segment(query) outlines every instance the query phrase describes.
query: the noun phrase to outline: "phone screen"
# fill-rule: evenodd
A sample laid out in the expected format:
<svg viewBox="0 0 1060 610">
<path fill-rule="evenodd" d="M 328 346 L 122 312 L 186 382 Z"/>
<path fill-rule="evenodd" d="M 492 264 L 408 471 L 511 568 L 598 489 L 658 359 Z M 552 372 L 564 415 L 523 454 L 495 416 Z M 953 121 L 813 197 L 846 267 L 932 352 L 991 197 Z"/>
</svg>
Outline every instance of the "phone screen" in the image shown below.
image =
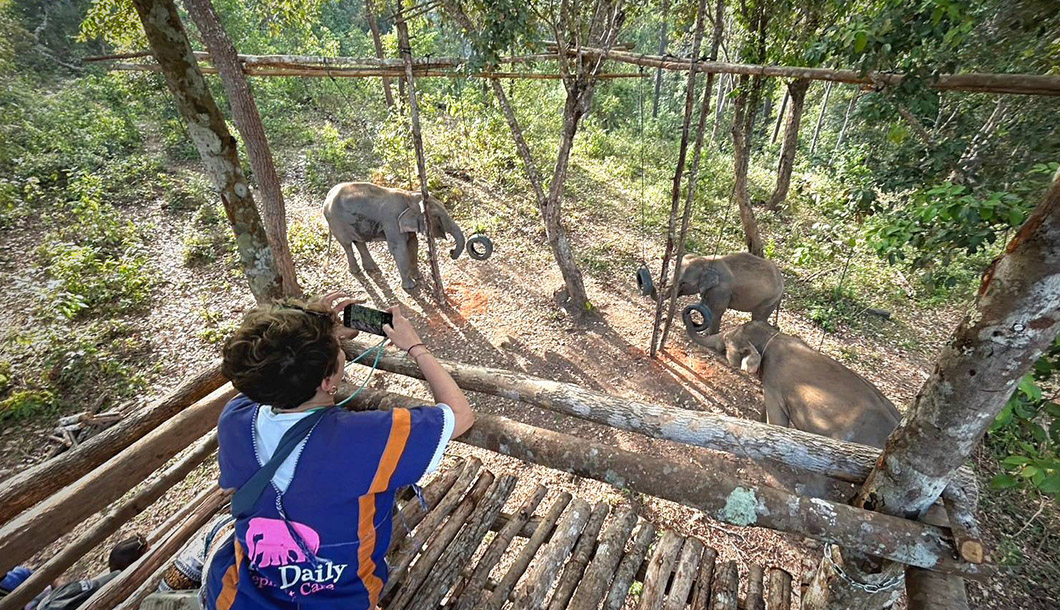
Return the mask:
<svg viewBox="0 0 1060 610">
<path fill-rule="evenodd" d="M 368 333 L 384 336 L 383 325 L 393 325 L 393 316 L 391 313 L 352 304 L 344 307 L 343 318 L 343 322 L 344 326 Z"/>
</svg>

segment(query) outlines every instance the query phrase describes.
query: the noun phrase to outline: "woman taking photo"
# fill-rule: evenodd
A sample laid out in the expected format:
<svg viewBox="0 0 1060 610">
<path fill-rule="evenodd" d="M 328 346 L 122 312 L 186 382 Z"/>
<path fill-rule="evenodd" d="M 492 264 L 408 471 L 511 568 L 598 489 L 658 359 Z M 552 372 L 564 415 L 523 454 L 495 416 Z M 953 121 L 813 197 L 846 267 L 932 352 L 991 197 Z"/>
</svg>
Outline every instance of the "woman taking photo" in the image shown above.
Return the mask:
<svg viewBox="0 0 1060 610">
<path fill-rule="evenodd" d="M 339 322 L 339 313 L 354 300 L 334 292 L 315 302 L 262 305 L 247 313 L 239 329 L 224 343 L 222 370 L 241 393 L 225 407 L 218 423 L 221 488 L 236 490 L 232 505 L 236 523 L 231 545 L 224 542 L 209 560 L 204 586 L 204 605 L 211 610 L 280 609 L 313 609 L 374 610 L 387 576 L 385 557 L 390 541 L 396 490 L 416 482 L 437 467 L 449 440 L 464 433 L 474 422 L 466 397 L 435 359 L 397 306 L 391 308 L 394 324 L 383 328 L 392 343 L 417 362 L 433 393 L 436 405 L 388 411 L 349 412 L 335 406 L 334 396 L 343 377 L 346 360 L 339 341 L 357 334 Z"/>
</svg>

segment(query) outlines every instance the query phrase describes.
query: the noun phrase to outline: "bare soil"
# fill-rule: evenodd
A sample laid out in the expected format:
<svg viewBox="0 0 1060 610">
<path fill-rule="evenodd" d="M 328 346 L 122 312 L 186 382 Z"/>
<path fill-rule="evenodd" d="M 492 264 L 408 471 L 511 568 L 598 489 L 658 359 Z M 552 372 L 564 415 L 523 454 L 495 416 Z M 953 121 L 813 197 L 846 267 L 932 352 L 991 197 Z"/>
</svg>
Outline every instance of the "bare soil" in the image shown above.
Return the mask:
<svg viewBox="0 0 1060 610">
<path fill-rule="evenodd" d="M 653 304 L 638 294 L 633 273 L 639 262 L 632 257 L 608 261 L 585 280 L 597 313 L 586 322 L 575 322 L 557 307 L 553 293 L 563 284 L 536 217 L 518 217 L 491 235 L 497 250 L 489 261 L 441 258 L 447 304 L 433 303 L 428 285 L 412 295 L 405 293 L 383 243 L 369 246 L 382 271 L 351 277 L 339 247 L 325 248 L 326 228 L 316 200 L 289 195 L 289 222 L 293 232 L 312 237 L 295 249 L 301 283 L 309 294 L 340 288 L 381 308 L 398 302 L 434 352 L 447 360 L 512 369 L 621 396 L 694 410 L 757 419 L 763 404 L 760 383 L 689 343 L 680 324 L 672 330 L 667 348 L 654 360 L 647 356 Z M 140 336 L 160 369 L 141 403 L 158 396 L 219 356 L 219 344 L 204 329 L 226 330 L 253 304 L 238 270 L 228 260 L 191 270 L 182 263 L 181 238 L 191 214 L 166 212 L 156 201 L 127 211 L 151 232 L 158 284 L 153 306 L 138 321 Z M 454 455 L 478 455 L 493 472 L 518 474 L 521 483 L 513 497 L 519 499 L 537 482 L 593 501 L 630 502 L 655 525 L 699 537 L 718 551 L 719 560 L 737 560 L 744 583 L 748 564 L 783 567 L 799 581 L 816 566 L 821 549 L 818 543 L 773 531 L 722 524 L 682 506 L 644 496 L 633 496 L 603 484 L 456 444 L 449 450 Z M 876 384 L 901 409 L 910 404 L 933 362 L 934 353 L 961 316 L 957 309 L 921 313 L 910 308 L 878 323 L 880 331 L 866 337 L 845 328 L 828 335 L 797 311 L 782 310 L 780 327 L 822 349 Z M 766 469 L 724 454 L 641 437 L 499 398 L 476 394 L 470 397 L 475 409 L 654 456 L 725 471 L 733 476 L 790 488 L 792 475 L 779 468 Z M 987 585 L 971 584 L 972 607 L 1022 609 L 1057 608 L 1058 582 L 1029 582 L 1026 569 L 1005 569 Z M 609 243 L 619 252 L 641 252 L 642 245 L 631 221 L 632 211 L 576 209 L 569 215 L 576 252 Z M 31 300 L 36 277 L 24 263 L 35 242 L 32 228 L 6 233 L 0 252 L 0 299 L 8 312 Z M 109 545 L 132 531 L 149 532 L 217 475 L 215 465 L 206 465 L 74 568 L 69 577 L 98 571 Z M 0 433 L 4 453 L 0 473 L 7 473 L 40 459 L 48 422 L 8 427 Z M 449 205 L 460 225 L 470 228 L 482 217 L 511 209 L 477 183 L 454 180 L 448 185 L 463 195 Z M 422 382 L 376 372 L 369 385 L 429 399 L 429 393 Z M 1005 537 L 1012 520 L 1006 515 L 984 517 L 992 542 Z M 657 268 L 663 238 L 653 235 L 644 246 L 647 259 Z M 9 328 L 33 322 L 15 313 L 2 323 Z M 347 378 L 358 383 L 368 370 L 352 366 Z M 1052 559 L 1032 551 L 1025 554 L 1025 564 Z M 45 560 L 62 541 L 35 556 L 32 565 Z M 898 348 L 910 334 L 916 338 L 917 350 Z M 746 316 L 730 311 L 724 325 L 740 323 Z M 424 259 L 420 268 L 429 283 L 429 267 Z"/>
</svg>

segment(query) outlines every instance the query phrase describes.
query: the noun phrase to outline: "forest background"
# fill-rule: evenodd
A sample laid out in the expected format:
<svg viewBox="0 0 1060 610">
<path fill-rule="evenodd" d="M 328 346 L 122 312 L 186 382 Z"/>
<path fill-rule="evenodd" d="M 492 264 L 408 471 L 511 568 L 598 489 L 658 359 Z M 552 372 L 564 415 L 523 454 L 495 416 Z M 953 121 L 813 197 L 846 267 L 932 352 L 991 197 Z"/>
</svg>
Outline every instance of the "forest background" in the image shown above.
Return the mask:
<svg viewBox="0 0 1060 610">
<path fill-rule="evenodd" d="M 929 351 L 973 300 L 979 276 L 1044 192 L 1060 160 L 1060 105 L 1053 98 L 936 91 L 928 86 L 936 74 L 956 72 L 1060 73 L 1060 15 L 1050 1 L 930 1 L 765 2 L 771 18 L 765 31 L 752 32 L 738 5 L 726 8 L 722 60 L 756 57 L 760 63 L 893 71 L 910 75 L 899 86 L 877 91 L 844 85 L 809 84 L 789 194 L 773 202 L 783 142 L 785 81 L 766 78 L 752 129 L 748 181 L 767 256 L 781 265 L 789 284 L 784 308 L 798 312 L 824 335 L 887 335 L 900 349 Z M 140 321 L 168 298 L 158 292 L 161 255 L 214 281 L 241 282 L 226 219 L 159 74 L 108 73 L 106 65 L 80 63 L 82 57 L 148 48 L 131 3 L 124 0 L 0 1 L 0 233 L 7 260 L 18 260 L 19 272 L 4 266 L 5 306 L 19 321 L 0 330 L 0 423 L 29 436 L 51 425 L 57 415 L 118 403 L 158 381 L 162 368 Z M 641 78 L 603 80 L 576 136 L 564 206 L 580 270 L 598 283 L 631 277 L 643 259 L 657 253 L 667 227 L 669 194 L 680 138 L 687 74 L 663 73 L 656 95 L 653 70 Z M 287 198 L 318 203 L 333 183 L 354 179 L 418 189 L 407 112 L 385 105 L 379 79 L 259 78 L 252 83 Z M 417 81 L 430 185 L 466 230 L 543 240 L 536 203 L 495 97 L 480 79 L 422 78 Z M 987 490 L 980 510 L 1006 512 L 1023 528 L 1000 537 L 995 560 L 1022 569 L 1031 553 L 1030 581 L 1060 583 L 1060 569 L 1048 542 L 1060 524 L 1060 408 L 1056 401 L 1059 346 L 1040 361 L 999 417 L 976 461 Z M 374 57 L 363 1 L 220 0 L 214 4 L 240 53 Z M 717 78 L 687 250 L 701 254 L 742 250 L 745 242 L 733 199 L 733 81 Z M 538 30 L 525 2 L 467 3 L 486 25 L 472 41 L 437 10 L 409 20 L 414 57 L 473 56 L 469 71 L 496 57 L 542 51 L 548 33 Z M 565 89 L 558 81 L 502 80 L 540 166 L 550 167 L 558 145 Z M 657 53 L 661 25 L 666 24 L 669 55 L 688 56 L 696 3 L 663 1 L 629 8 L 620 40 L 642 53 Z M 147 205 L 158 207 L 180 239 L 162 252 L 128 211 Z M 314 224 L 292 222 L 288 237 L 297 262 L 326 252 L 326 236 Z M 214 349 L 231 328 L 232 318 L 204 306 L 195 321 L 203 349 Z M 577 235 L 579 222 L 602 216 L 630 239 Z M 384 8 L 377 7 L 386 55 L 398 58 L 397 39 Z M 465 195 L 472 183 L 507 205 L 475 208 Z M 613 65 L 606 71 L 638 73 L 637 67 Z M 210 79 L 215 98 L 226 99 L 218 80 Z M 879 308 L 894 312 L 889 322 L 872 313 Z M 184 20 L 198 49 L 203 47 L 188 19 Z M 551 70 L 545 61 L 528 69 Z"/>
</svg>

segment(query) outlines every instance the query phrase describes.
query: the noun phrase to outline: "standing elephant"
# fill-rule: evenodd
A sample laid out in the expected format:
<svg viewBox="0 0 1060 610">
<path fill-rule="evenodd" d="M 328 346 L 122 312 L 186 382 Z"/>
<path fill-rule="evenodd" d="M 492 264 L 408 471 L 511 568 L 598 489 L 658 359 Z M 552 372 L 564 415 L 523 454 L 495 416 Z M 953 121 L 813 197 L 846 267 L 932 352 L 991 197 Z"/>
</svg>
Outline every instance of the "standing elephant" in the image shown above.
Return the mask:
<svg viewBox="0 0 1060 610">
<path fill-rule="evenodd" d="M 684 256 L 678 287 L 678 296 L 698 294 L 712 314 L 708 334 L 715 334 L 720 331 L 721 319 L 727 309 L 750 312 L 754 321 L 767 321 L 780 304 L 784 289 L 783 278 L 778 268 L 772 262 L 745 252 L 719 256 Z M 669 298 L 671 287 L 664 290 L 664 298 Z M 654 289 L 651 297 L 656 296 Z"/>
<path fill-rule="evenodd" d="M 882 448 L 891 431 L 898 425 L 901 417 L 894 405 L 871 383 L 830 357 L 810 347 L 800 339 L 783 333 L 766 322 L 752 321 L 719 335 L 701 336 L 685 322 L 689 335 L 694 342 L 724 355 L 732 366 L 757 375 L 761 380 L 765 396 L 765 419 L 767 423 L 790 427 L 839 440 L 864 444 Z"/>
<path fill-rule="evenodd" d="M 336 185 L 329 192 L 323 206 L 323 212 L 332 233 L 345 250 L 351 274 L 361 273 L 352 250 L 355 245 L 360 255 L 365 271 L 377 271 L 378 267 L 366 247 L 367 242 L 385 240 L 399 270 L 403 288 L 407 291 L 413 290 L 420 275 L 418 268 L 418 233 L 425 233 L 428 226 L 420 209 L 422 195 L 417 192 L 383 187 L 363 182 L 348 182 Z M 465 235 L 437 200 L 430 196 L 426 205 L 431 221 L 431 236 L 441 238 L 447 234 L 453 237 L 455 244 L 450 253 L 451 258 L 457 259 L 464 250 Z"/>
</svg>

